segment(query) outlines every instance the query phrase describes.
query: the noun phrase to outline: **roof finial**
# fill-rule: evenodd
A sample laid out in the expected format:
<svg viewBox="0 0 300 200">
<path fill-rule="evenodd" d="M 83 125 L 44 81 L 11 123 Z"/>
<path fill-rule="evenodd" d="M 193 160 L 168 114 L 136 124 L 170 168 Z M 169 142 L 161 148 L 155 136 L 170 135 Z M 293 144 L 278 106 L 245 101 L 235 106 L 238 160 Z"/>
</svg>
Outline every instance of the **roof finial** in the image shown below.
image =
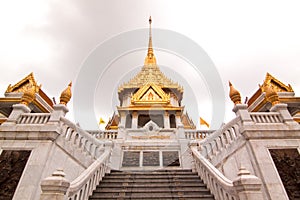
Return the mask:
<svg viewBox="0 0 300 200">
<path fill-rule="evenodd" d="M 235 105 L 237 104 L 241 104 L 241 96 L 238 90 L 235 89 L 230 81 L 229 82 L 230 90 L 229 94 L 230 98 Z"/>
<path fill-rule="evenodd" d="M 67 105 L 67 104 L 70 100 L 72 96 L 71 88 L 72 84 L 72 82 L 70 82 L 67 88 L 61 93 L 60 100 L 60 104 Z"/>
<path fill-rule="evenodd" d="M 145 60 L 145 64 L 156 64 L 156 59 L 154 55 L 152 44 L 152 29 L 151 25 L 152 23 L 152 19 L 150 15 L 149 20 L 149 38 L 148 49 L 147 56 Z"/>
</svg>

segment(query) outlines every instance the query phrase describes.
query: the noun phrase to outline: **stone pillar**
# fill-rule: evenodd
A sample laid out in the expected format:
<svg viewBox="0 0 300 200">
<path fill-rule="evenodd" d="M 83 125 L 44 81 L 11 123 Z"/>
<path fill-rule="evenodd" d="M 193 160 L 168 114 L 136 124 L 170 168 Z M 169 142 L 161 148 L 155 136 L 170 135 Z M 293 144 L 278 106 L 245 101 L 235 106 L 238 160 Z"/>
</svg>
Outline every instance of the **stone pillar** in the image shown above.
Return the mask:
<svg viewBox="0 0 300 200">
<path fill-rule="evenodd" d="M 167 111 L 165 111 L 164 116 L 164 128 L 169 129 L 170 127 L 170 123 L 169 112 Z"/>
<path fill-rule="evenodd" d="M 125 128 L 126 119 L 126 115 L 125 112 L 121 111 L 120 114 L 120 121 L 118 127 L 118 128 L 122 128 L 120 129 Z"/>
<path fill-rule="evenodd" d="M 138 115 L 137 111 L 133 111 L 132 114 L 132 129 L 137 129 L 138 127 Z"/>
<path fill-rule="evenodd" d="M 4 125 L 12 124 L 16 124 L 17 120 L 20 116 L 21 114 L 26 113 L 30 113 L 31 111 L 29 107 L 23 104 L 16 104 L 12 106 L 13 108 L 13 109 L 6 122 L 3 123 L 3 125 L 6 124 Z"/>
<path fill-rule="evenodd" d="M 176 127 L 178 128 L 182 127 L 183 129 L 183 125 L 181 119 L 181 112 L 176 112 L 176 117 L 175 115 L 176 121 Z"/>
<path fill-rule="evenodd" d="M 244 200 L 263 199 L 263 195 L 261 190 L 262 184 L 260 179 L 259 178 L 255 176 L 250 174 L 250 172 L 243 167 L 241 167 L 239 171 L 238 176 L 233 182 L 234 187 L 235 187 L 238 194 L 240 200 Z"/>
<path fill-rule="evenodd" d="M 242 123 L 246 124 L 253 123 L 253 122 L 248 111 L 248 106 L 245 104 L 236 104 L 233 109 L 233 112 L 235 112 L 236 116 L 240 116 Z"/>
<path fill-rule="evenodd" d="M 280 114 L 282 118 L 284 123 L 287 123 L 298 124 L 298 123 L 294 121 L 287 108 L 287 104 L 284 104 L 280 103 L 282 104 L 277 104 L 273 106 L 270 110 L 272 112 L 276 112 L 280 113 Z"/>
<path fill-rule="evenodd" d="M 56 104 L 58 105 L 54 105 L 53 108 L 53 112 L 51 114 L 49 121 L 49 123 L 52 123 L 59 122 L 61 117 L 64 117 L 69 110 L 68 109 L 66 106 L 67 105 L 61 104 Z"/>
<path fill-rule="evenodd" d="M 46 178 L 41 182 L 41 186 L 42 192 L 40 198 L 40 200 L 53 200 L 51 199 L 60 200 L 64 200 L 66 199 L 65 196 L 70 185 L 70 182 L 65 179 L 65 174 L 62 169 L 58 169 L 54 172 L 53 172 L 52 176 Z"/>
</svg>

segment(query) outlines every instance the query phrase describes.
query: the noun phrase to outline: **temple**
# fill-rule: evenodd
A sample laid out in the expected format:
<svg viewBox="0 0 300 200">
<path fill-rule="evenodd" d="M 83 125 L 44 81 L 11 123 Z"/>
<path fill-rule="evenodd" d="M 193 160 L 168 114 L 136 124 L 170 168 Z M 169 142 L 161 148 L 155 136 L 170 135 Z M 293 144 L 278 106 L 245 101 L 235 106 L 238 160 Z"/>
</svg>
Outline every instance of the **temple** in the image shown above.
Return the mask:
<svg viewBox="0 0 300 200">
<path fill-rule="evenodd" d="M 13 85 L 9 85 L 0 101 L 0 199 L 29 200 L 43 200 L 54 199 L 58 200 L 139 199 L 214 199 L 218 200 L 299 199 L 300 161 L 299 147 L 300 143 L 300 97 L 296 97 L 291 85 L 285 84 L 268 73 L 256 92 L 243 104 L 241 94 L 229 81 L 229 97 L 233 103 L 234 119 L 215 130 L 198 130 L 182 105 L 183 87 L 167 77 L 160 69 L 157 63 L 152 42 L 151 16 L 149 22 L 149 43 L 144 64 L 139 72 L 130 80 L 120 85 L 118 89 L 119 106 L 106 125 L 105 130 L 85 130 L 65 117 L 72 94 L 72 82 L 63 90 L 57 103 L 51 100 L 36 81 L 32 73 Z"/>
</svg>

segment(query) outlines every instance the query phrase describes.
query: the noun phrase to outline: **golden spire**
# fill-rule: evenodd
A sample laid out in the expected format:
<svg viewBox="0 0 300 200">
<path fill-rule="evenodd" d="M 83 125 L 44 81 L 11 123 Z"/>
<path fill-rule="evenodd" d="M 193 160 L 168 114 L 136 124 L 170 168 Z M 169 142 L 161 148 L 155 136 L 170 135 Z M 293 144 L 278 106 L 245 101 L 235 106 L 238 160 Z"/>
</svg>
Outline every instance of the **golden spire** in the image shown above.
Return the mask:
<svg viewBox="0 0 300 200">
<path fill-rule="evenodd" d="M 235 105 L 237 104 L 241 104 L 241 96 L 238 90 L 236 90 L 233 86 L 229 80 L 230 91 L 229 94 L 230 98 Z"/>
<path fill-rule="evenodd" d="M 70 100 L 72 96 L 71 88 L 72 84 L 72 82 L 70 82 L 67 88 L 61 93 L 60 100 L 60 104 L 62 104 L 67 105 L 67 104 Z"/>
<path fill-rule="evenodd" d="M 145 66 L 147 64 L 156 64 L 156 59 L 154 55 L 152 44 L 152 30 L 151 26 L 152 22 L 151 15 L 149 18 L 149 37 L 148 50 L 147 55 L 145 59 L 145 64 L 144 62 Z"/>
<path fill-rule="evenodd" d="M 35 87 L 31 87 L 27 88 L 24 92 L 22 97 L 21 98 L 21 104 L 27 105 L 28 106 L 35 98 Z"/>
</svg>

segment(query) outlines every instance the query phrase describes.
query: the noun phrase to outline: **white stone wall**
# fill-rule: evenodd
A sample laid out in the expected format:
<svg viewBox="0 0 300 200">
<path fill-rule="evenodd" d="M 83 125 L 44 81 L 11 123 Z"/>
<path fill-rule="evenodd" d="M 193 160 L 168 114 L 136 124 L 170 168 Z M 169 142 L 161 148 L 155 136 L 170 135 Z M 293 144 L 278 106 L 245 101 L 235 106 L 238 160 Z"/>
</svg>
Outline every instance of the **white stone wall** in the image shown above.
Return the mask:
<svg viewBox="0 0 300 200">
<path fill-rule="evenodd" d="M 84 169 L 84 167 L 56 145 L 55 143 L 49 140 L 0 140 L 0 150 L 31 150 L 31 153 L 23 172 L 14 195 L 14 200 L 39 200 L 40 195 L 41 191 L 40 184 L 43 179 L 49 176 L 58 168 L 63 168 L 66 174 L 66 178 L 70 181 L 74 180 Z"/>
</svg>

